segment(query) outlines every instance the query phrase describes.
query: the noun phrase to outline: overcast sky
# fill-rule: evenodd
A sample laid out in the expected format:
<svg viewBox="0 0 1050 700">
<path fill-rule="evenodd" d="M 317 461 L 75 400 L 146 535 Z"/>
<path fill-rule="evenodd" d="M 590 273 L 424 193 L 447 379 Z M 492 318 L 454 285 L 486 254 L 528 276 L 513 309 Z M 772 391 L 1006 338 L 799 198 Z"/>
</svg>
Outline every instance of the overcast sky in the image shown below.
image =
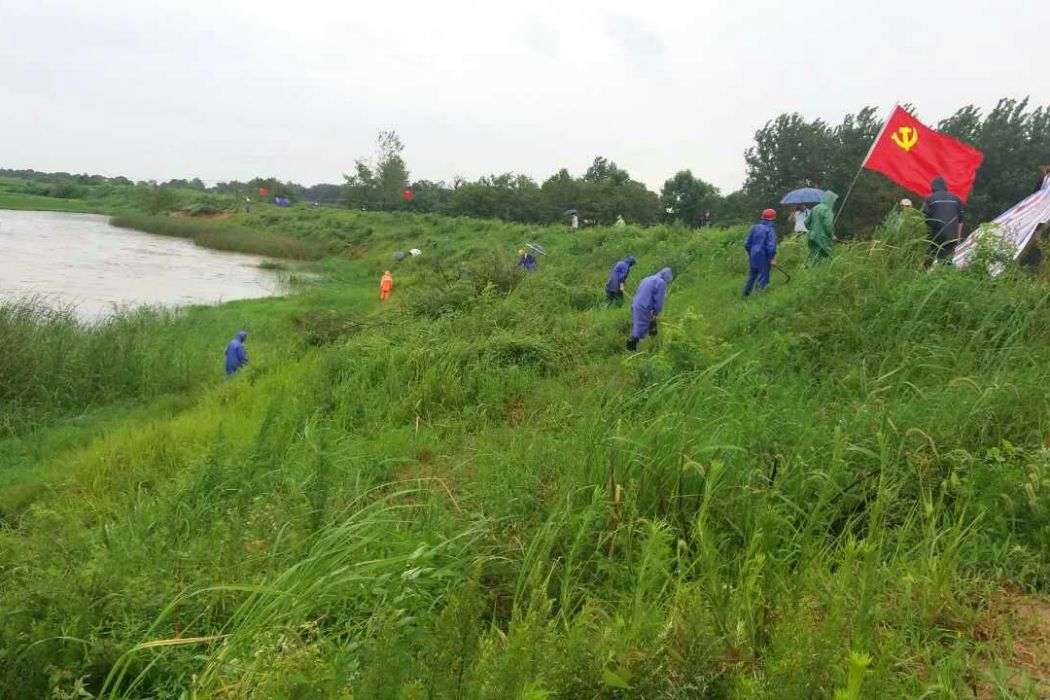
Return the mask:
<svg viewBox="0 0 1050 700">
<path fill-rule="evenodd" d="M 932 0 L 914 1 L 812 0 L 792 4 L 778 0 L 631 0 L 502 1 L 432 0 L 252 0 L 0 0 L 0 166 L 126 175 L 135 179 L 201 178 L 207 181 L 272 176 L 304 183 L 339 182 L 355 158 L 371 154 L 377 131 L 392 128 L 401 135 L 412 177 L 437 180 L 515 170 L 542 179 L 564 166 L 579 175 L 596 155 L 605 155 L 654 188 L 683 167 L 728 191 L 744 181 L 743 152 L 764 122 L 787 110 L 834 121 L 866 104 L 886 109 L 898 100 L 912 102 L 926 121 L 936 121 L 968 102 L 990 108 L 1000 96 L 1031 96 L 1035 103 L 1050 104 L 1050 82 L 1037 46 L 1045 46 L 1050 10 L 1047 0 Z"/>
</svg>

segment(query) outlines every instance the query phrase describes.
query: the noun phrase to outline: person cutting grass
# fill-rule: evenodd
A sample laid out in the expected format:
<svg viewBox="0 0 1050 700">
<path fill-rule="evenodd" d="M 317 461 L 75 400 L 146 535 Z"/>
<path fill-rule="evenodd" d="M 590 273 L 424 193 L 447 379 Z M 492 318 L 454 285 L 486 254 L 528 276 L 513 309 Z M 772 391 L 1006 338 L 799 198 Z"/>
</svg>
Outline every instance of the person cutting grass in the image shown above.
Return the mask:
<svg viewBox="0 0 1050 700">
<path fill-rule="evenodd" d="M 668 284 L 673 280 L 673 273 L 671 267 L 666 267 L 656 274 L 647 277 L 642 280 L 635 294 L 632 304 L 632 332 L 626 346 L 629 351 L 635 351 L 640 340 L 647 335 L 657 336 L 657 318 L 662 311 Z"/>
<path fill-rule="evenodd" d="M 614 306 L 618 308 L 623 306 L 625 294 L 625 284 L 631 269 L 636 264 L 636 259 L 632 254 L 626 258 L 616 263 L 612 269 L 606 287 L 607 301 L 607 305 Z"/>
<path fill-rule="evenodd" d="M 227 378 L 230 378 L 249 362 L 247 353 L 244 344 L 248 334 L 243 330 L 239 330 L 234 339 L 230 341 L 225 351 L 225 371 Z"/>
</svg>

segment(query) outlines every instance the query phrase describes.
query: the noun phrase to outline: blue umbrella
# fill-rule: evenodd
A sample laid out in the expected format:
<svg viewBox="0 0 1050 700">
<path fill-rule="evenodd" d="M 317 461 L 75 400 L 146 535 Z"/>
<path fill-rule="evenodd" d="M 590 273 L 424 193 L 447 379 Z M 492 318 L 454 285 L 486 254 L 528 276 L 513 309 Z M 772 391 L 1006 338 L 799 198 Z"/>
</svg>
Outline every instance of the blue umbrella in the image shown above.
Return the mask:
<svg viewBox="0 0 1050 700">
<path fill-rule="evenodd" d="M 780 202 L 781 205 L 814 204 L 822 202 L 824 191 L 818 188 L 801 188 L 788 193 Z"/>
</svg>

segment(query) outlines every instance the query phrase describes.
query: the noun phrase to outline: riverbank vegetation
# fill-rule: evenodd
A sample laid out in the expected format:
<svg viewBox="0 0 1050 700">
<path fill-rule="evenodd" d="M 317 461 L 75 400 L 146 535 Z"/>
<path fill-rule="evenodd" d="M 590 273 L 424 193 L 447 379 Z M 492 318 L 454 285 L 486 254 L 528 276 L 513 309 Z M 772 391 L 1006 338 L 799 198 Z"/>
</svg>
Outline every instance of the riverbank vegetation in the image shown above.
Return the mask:
<svg viewBox="0 0 1050 700">
<path fill-rule="evenodd" d="M 114 226 L 133 229 L 154 234 L 191 239 L 195 244 L 212 249 L 255 254 L 269 257 L 299 260 L 315 260 L 323 256 L 323 249 L 319 246 L 260 227 L 253 230 L 243 226 L 220 221 L 182 217 L 139 215 L 114 216 L 109 222 Z"/>
<path fill-rule="evenodd" d="M 223 222 L 326 245 L 315 285 L 300 295 L 168 314 L 135 313 L 95 329 L 15 307 L 0 314 L 0 365 L 19 371 L 1 406 L 20 413 L 0 444 L 11 489 L 0 513 L 0 695 L 13 697 L 590 698 L 1042 697 L 1050 686 L 1046 649 L 1050 550 L 1050 397 L 1050 313 L 1046 288 L 1016 268 L 994 280 L 977 270 L 921 269 L 921 225 L 893 239 L 840 246 L 828 263 L 808 269 L 798 242 L 785 241 L 779 261 L 792 274 L 746 304 L 738 299 L 745 270 L 741 229 L 692 231 L 680 226 L 593 228 L 580 232 L 445 217 L 274 209 Z M 601 286 L 612 263 L 630 253 L 639 257 L 628 287 L 667 264 L 675 268 L 661 333 L 627 354 L 628 312 L 604 307 Z M 252 364 L 231 382 L 221 379 L 220 350 L 238 327 L 247 327 Z M 394 249 L 424 252 L 395 266 L 395 298 L 381 308 L 375 287 Z M 528 240 L 548 249 L 535 275 L 519 274 L 512 253 Z"/>
</svg>

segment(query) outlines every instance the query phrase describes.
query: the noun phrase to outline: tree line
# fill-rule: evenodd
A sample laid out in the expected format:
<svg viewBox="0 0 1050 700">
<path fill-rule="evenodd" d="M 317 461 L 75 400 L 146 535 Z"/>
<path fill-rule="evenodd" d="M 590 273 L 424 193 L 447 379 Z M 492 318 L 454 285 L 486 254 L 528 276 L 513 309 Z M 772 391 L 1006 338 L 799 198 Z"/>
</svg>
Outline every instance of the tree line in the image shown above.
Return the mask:
<svg viewBox="0 0 1050 700">
<path fill-rule="evenodd" d="M 704 211 L 712 211 L 715 221 L 726 224 L 748 222 L 765 207 L 776 207 L 785 193 L 801 187 L 818 187 L 850 195 L 840 213 L 839 234 L 856 237 L 870 231 L 901 198 L 917 198 L 879 174 L 859 168 L 884 123 L 875 107 L 866 107 L 834 124 L 819 119 L 809 120 L 797 113 L 783 113 L 756 131 L 753 145 L 745 151 L 746 181 L 740 189 L 727 195 L 689 170 L 680 171 L 666 181 L 656 194 L 611 160 L 598 156 L 583 175 L 575 178 L 564 168 L 541 182 L 513 172 L 485 176 L 472 181 L 457 178 L 451 183 L 410 180 L 401 142 L 392 131 L 381 134 L 372 160 L 357 160 L 355 173 L 346 176 L 348 206 L 365 209 L 408 210 L 502 219 L 527 223 L 546 223 L 564 220 L 564 212 L 576 208 L 584 220 L 607 225 L 622 215 L 627 221 L 642 224 L 676 221 L 696 227 Z M 1040 166 L 1050 165 L 1050 106 L 1031 107 L 1029 100 L 1003 98 L 987 114 L 970 104 L 931 126 L 975 146 L 986 154 L 968 205 L 970 222 L 988 221 L 1030 193 L 1038 183 Z M 403 198 L 404 189 L 411 189 L 413 199 Z"/>
<path fill-rule="evenodd" d="M 274 178 L 221 182 L 209 186 L 198 179 L 133 184 L 156 189 L 188 188 L 215 194 L 255 197 L 261 187 L 273 196 L 374 211 L 405 211 L 488 218 L 536 224 L 564 221 L 568 210 L 576 210 L 585 222 L 610 225 L 621 215 L 627 222 L 645 225 L 676 221 L 689 227 L 698 225 L 705 210 L 712 212 L 716 224 L 747 223 L 766 207 L 776 206 L 786 191 L 810 186 L 833 190 L 842 195 L 853 188 L 839 218 L 838 233 L 845 238 L 871 231 L 897 201 L 911 195 L 877 173 L 858 169 L 883 124 L 876 107 L 866 107 L 834 124 L 819 119 L 809 120 L 797 113 L 780 114 L 754 133 L 754 143 L 745 151 L 746 179 L 740 190 L 725 194 L 687 168 L 676 173 L 655 193 L 616 163 L 599 155 L 579 177 L 562 168 L 541 182 L 516 172 L 493 173 L 473 180 L 457 177 L 450 182 L 411 179 L 402 141 L 394 131 L 380 132 L 373 155 L 357 160 L 341 184 L 324 183 L 308 187 Z M 1002 99 L 987 113 L 970 104 L 931 126 L 977 147 L 986 154 L 967 208 L 970 222 L 989 220 L 1033 191 L 1041 166 L 1050 164 L 1050 106 L 1031 106 L 1028 99 Z M 0 169 L 0 175 L 29 179 L 38 194 L 73 198 L 91 184 L 132 185 L 129 179 Z"/>
</svg>

